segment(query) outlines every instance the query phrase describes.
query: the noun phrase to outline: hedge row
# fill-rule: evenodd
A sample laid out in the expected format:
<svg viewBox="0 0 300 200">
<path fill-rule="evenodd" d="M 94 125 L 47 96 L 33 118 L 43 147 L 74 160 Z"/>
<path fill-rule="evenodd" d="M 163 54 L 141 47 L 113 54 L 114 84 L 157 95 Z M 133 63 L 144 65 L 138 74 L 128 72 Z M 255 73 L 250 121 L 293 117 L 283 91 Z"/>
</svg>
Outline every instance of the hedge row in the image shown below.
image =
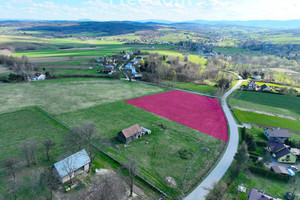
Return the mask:
<svg viewBox="0 0 300 200">
<path fill-rule="evenodd" d="M 288 181 L 293 178 L 292 177 L 288 175 L 281 174 L 277 174 L 274 172 L 267 169 L 261 167 L 257 167 L 252 165 L 253 166 L 249 166 L 249 170 L 253 173 L 258 174 L 263 176 L 268 177 L 282 181 L 288 182 Z"/>
</svg>

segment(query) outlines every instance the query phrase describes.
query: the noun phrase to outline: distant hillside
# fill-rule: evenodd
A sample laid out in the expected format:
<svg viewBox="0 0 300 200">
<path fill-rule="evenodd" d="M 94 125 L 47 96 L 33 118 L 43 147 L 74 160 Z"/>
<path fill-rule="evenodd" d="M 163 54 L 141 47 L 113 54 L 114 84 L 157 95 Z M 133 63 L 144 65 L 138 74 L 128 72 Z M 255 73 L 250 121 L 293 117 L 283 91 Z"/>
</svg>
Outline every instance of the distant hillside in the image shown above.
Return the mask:
<svg viewBox="0 0 300 200">
<path fill-rule="evenodd" d="M 52 35 L 59 34 L 64 35 L 68 34 L 73 35 L 71 34 L 89 33 L 96 34 L 99 36 L 103 36 L 120 35 L 124 34 L 133 33 L 137 31 L 148 30 L 155 30 L 159 27 L 150 23 L 143 23 L 127 21 L 118 21 L 100 22 L 78 21 L 2 21 L 0 23 L 0 27 L 19 27 L 19 30 L 24 32 L 29 31 L 36 31 L 48 34 L 49 35 L 54 34 Z"/>
<path fill-rule="evenodd" d="M 193 21 L 189 21 L 184 23 L 193 23 L 209 25 L 232 25 L 239 26 L 254 27 L 273 28 L 280 28 L 289 29 L 300 28 L 300 20 L 289 20 L 285 21 L 273 20 L 260 20 L 240 21 L 215 21 L 199 20 L 195 20 Z"/>
</svg>

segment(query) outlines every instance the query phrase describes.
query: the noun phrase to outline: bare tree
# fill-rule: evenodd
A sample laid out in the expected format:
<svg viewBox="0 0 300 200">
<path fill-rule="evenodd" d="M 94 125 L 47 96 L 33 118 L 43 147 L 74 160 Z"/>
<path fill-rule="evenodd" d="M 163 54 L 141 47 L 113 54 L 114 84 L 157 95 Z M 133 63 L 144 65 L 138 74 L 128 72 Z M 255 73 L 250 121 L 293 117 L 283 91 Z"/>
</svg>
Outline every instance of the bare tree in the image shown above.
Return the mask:
<svg viewBox="0 0 300 200">
<path fill-rule="evenodd" d="M 45 141 L 44 142 L 43 144 L 45 148 L 46 158 L 47 156 L 47 161 L 51 160 L 50 159 L 50 152 L 51 148 L 53 148 L 56 144 L 53 140 L 49 139 Z"/>
<path fill-rule="evenodd" d="M 18 161 L 17 160 L 17 159 L 9 157 L 4 159 L 3 159 L 2 163 L 3 167 L 5 167 L 10 174 L 11 174 L 14 180 L 16 177 L 15 175 Z"/>
<path fill-rule="evenodd" d="M 25 158 L 27 162 L 28 167 L 30 166 L 30 162 L 32 162 L 32 164 L 36 165 L 37 163 L 36 156 L 37 144 L 35 140 L 34 139 L 30 139 L 22 142 L 20 147 L 21 149 L 21 151 L 25 157 Z"/>
<path fill-rule="evenodd" d="M 78 199 L 91 200 L 116 200 L 123 199 L 126 194 L 127 189 L 123 179 L 117 174 L 113 174 L 115 175 L 106 175 L 99 185 L 87 193 L 89 194 L 84 194 Z"/>
<path fill-rule="evenodd" d="M 202 188 L 204 189 L 209 191 L 210 192 L 206 195 L 205 199 L 208 200 L 221 200 L 226 191 L 227 187 L 227 186 L 224 182 L 220 182 L 220 183 L 215 182 L 211 188 L 206 188 L 208 187 Z"/>
<path fill-rule="evenodd" d="M 30 153 L 30 148 L 28 142 L 24 141 L 23 141 L 20 146 L 21 152 L 24 156 L 26 160 L 28 168 L 29 166 L 30 168 L 30 163 L 31 159 L 29 158 L 31 158 Z"/>
<path fill-rule="evenodd" d="M 134 180 L 135 176 L 139 173 L 139 169 L 137 161 L 133 160 L 135 159 L 129 158 L 126 163 L 125 163 L 123 167 L 125 168 L 128 173 L 128 175 L 127 179 L 126 179 L 129 185 L 130 189 L 130 197 L 132 197 L 133 192 Z"/>
<path fill-rule="evenodd" d="M 46 186 L 49 190 L 49 194 L 50 198 L 49 199 L 51 200 L 53 197 L 53 191 L 57 189 L 58 189 L 58 185 L 59 185 L 57 178 L 55 177 L 51 168 L 47 169 L 45 169 L 42 173 L 40 179 L 41 186 L 42 185 Z"/>
<path fill-rule="evenodd" d="M 10 199 L 10 198 L 8 197 L 13 196 L 14 200 L 18 200 L 18 194 L 21 189 L 22 182 L 21 184 L 20 180 L 15 179 L 8 183 L 8 186 L 6 192 L 7 198 Z"/>
<path fill-rule="evenodd" d="M 87 121 L 80 125 L 72 127 L 70 133 L 67 137 L 67 139 L 70 145 L 77 147 L 81 150 L 83 146 L 87 145 L 87 150 L 91 159 L 90 165 L 93 161 L 94 157 L 93 145 L 92 141 L 95 137 L 97 133 L 97 129 L 95 124 L 93 122 L 89 121 Z M 91 166 L 88 168 L 90 169 L 92 167 Z"/>
</svg>

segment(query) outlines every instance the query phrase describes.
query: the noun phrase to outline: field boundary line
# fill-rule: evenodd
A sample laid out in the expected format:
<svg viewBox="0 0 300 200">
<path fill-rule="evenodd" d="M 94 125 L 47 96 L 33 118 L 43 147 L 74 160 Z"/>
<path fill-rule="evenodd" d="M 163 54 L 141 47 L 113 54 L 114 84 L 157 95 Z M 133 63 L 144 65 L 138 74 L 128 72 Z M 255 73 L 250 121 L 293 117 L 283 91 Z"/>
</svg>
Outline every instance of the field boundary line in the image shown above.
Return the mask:
<svg viewBox="0 0 300 200">
<path fill-rule="evenodd" d="M 168 198 L 168 195 L 162 190 L 149 181 L 141 175 L 139 174 L 135 175 L 142 181 L 146 183 L 149 186 L 157 191 L 163 195 Z M 54 120 L 59 123 L 67 129 L 70 130 L 71 128 L 63 122 L 55 117 L 56 116 L 53 116 L 49 113 L 43 109 L 37 106 L 35 106 L 33 107 L 37 109 Z M 116 159 L 114 158 L 106 152 L 101 148 L 96 145 L 96 144 L 92 142 L 92 146 L 106 156 L 115 162 L 119 165 L 122 166 L 122 163 Z"/>
</svg>

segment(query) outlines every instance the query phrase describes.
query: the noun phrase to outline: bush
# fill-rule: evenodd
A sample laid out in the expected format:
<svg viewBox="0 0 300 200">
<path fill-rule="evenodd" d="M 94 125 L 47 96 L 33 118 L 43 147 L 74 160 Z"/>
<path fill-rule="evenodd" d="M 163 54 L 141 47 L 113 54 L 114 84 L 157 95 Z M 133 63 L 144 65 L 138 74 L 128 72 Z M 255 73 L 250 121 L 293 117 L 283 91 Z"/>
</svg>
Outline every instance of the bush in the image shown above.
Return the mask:
<svg viewBox="0 0 300 200">
<path fill-rule="evenodd" d="M 267 142 L 257 141 L 256 140 L 256 145 L 259 147 L 266 147 L 267 146 L 266 143 Z"/>
<path fill-rule="evenodd" d="M 188 151 L 184 149 L 180 149 L 179 152 L 180 157 L 183 159 L 188 159 L 192 158 L 193 154 L 193 153 Z"/>
</svg>

